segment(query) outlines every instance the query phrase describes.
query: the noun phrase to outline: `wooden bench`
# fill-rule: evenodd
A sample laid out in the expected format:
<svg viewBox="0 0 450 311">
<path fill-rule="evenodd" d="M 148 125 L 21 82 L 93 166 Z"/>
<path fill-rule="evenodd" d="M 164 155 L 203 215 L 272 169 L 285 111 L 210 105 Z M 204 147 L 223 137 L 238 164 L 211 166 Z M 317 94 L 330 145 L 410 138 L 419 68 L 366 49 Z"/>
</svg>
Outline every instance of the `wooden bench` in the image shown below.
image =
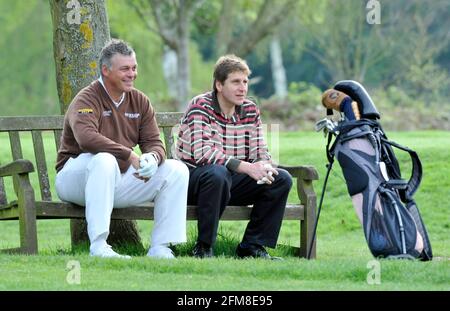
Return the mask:
<svg viewBox="0 0 450 311">
<path fill-rule="evenodd" d="M 59 147 L 63 123 L 63 116 L 22 116 L 18 117 L 0 117 L 0 133 L 5 132 L 9 133 L 10 148 L 13 161 L 7 164 L 1 162 L 0 169 L 0 220 L 19 220 L 20 236 L 20 247 L 3 251 L 31 254 L 38 254 L 38 244 L 36 226 L 36 219 L 84 218 L 84 207 L 73 204 L 62 202 L 51 192 L 51 186 L 55 182 L 49 178 L 49 169 L 54 171 L 54 160 L 47 163 L 44 142 L 48 143 L 48 139 L 43 139 L 43 133 L 53 132 L 44 137 L 53 136 L 56 148 L 51 156 L 53 160 Z M 317 171 L 313 167 L 303 166 L 285 167 L 297 181 L 297 192 L 300 204 L 287 204 L 284 216 L 284 220 L 299 220 L 300 229 L 300 246 L 296 253 L 301 257 L 305 257 L 310 244 L 316 213 L 316 196 L 311 182 L 318 179 Z M 172 147 L 174 140 L 172 129 L 179 121 L 182 115 L 181 113 L 157 113 L 157 121 L 163 133 L 168 158 L 172 158 Z M 145 219 L 153 220 L 153 204 L 149 203 L 146 207 L 132 207 L 124 209 L 113 209 L 112 219 L 132 219 L 136 220 Z M 39 183 L 39 191 L 34 190 L 29 180 L 36 168 L 31 161 L 24 159 L 22 145 L 25 134 L 19 135 L 23 132 L 31 132 L 37 175 Z M 251 210 L 251 206 L 227 206 L 221 220 L 248 220 Z M 4 180 L 4 176 L 12 176 L 12 187 L 15 193 L 7 194 Z M 196 220 L 196 206 L 188 206 L 187 213 L 187 220 Z M 314 242 L 311 258 L 315 258 L 315 244 Z M 8 146 L 2 146 L 3 151 Z M 50 171 L 53 177 L 55 172 Z"/>
</svg>

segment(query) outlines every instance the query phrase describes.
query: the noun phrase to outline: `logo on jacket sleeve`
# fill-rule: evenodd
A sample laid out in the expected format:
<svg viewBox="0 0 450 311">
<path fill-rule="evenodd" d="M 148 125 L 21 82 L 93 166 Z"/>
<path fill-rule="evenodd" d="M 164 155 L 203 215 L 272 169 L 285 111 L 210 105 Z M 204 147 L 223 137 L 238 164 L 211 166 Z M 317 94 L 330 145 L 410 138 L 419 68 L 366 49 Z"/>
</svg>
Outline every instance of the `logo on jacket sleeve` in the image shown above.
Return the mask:
<svg viewBox="0 0 450 311">
<path fill-rule="evenodd" d="M 81 108 L 83 109 L 79 109 L 77 110 L 78 114 L 91 114 L 93 113 L 93 109 L 89 108 Z"/>
</svg>

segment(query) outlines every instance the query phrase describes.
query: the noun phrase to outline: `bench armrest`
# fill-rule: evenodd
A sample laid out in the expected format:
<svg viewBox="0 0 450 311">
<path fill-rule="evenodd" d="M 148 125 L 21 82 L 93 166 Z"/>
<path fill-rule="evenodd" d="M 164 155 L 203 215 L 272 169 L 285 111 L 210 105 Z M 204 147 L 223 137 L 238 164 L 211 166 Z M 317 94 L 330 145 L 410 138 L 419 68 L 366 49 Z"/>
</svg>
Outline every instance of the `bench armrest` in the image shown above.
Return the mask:
<svg viewBox="0 0 450 311">
<path fill-rule="evenodd" d="M 288 166 L 280 165 L 277 167 L 284 169 L 290 173 L 294 178 L 312 181 L 313 180 L 318 180 L 319 178 L 317 170 L 312 166 Z"/>
<path fill-rule="evenodd" d="M 0 166 L 0 177 L 9 176 L 13 176 L 11 175 L 18 174 L 29 173 L 34 171 L 34 166 L 29 160 L 19 159 L 12 162 L 2 166 Z"/>
<path fill-rule="evenodd" d="M 286 170 L 295 178 L 297 178 L 297 191 L 298 197 L 302 205 L 311 206 L 315 205 L 316 194 L 315 194 L 312 181 L 320 179 L 317 170 L 312 166 L 289 166 L 279 165 L 278 167 Z"/>
<path fill-rule="evenodd" d="M 35 198 L 34 191 L 30 183 L 29 174 L 34 171 L 34 166 L 29 160 L 19 159 L 0 167 L 0 177 L 9 176 L 13 176 L 13 186 L 17 197 L 17 201 L 8 205 L 4 192 L 0 198 L 3 204 L 2 213 L 0 215 L 2 219 L 19 219 L 20 235 L 20 248 L 16 250 L 22 253 L 29 254 L 37 254 L 38 249 L 37 242 L 36 217 Z"/>
</svg>

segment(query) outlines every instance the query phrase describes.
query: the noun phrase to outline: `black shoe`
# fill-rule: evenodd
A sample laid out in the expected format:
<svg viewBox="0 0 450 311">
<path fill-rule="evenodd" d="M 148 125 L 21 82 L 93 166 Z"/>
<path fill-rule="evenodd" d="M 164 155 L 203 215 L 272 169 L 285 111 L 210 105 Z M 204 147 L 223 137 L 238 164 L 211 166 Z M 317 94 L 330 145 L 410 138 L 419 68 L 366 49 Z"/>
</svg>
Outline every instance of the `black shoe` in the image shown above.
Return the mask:
<svg viewBox="0 0 450 311">
<path fill-rule="evenodd" d="M 193 256 L 199 258 L 209 258 L 214 257 L 214 255 L 212 247 L 200 241 L 197 241 L 193 249 Z"/>
<path fill-rule="evenodd" d="M 271 257 L 267 252 L 263 246 L 254 244 L 248 244 L 248 247 L 243 247 L 239 244 L 236 250 L 236 255 L 240 258 L 247 258 L 254 257 L 252 258 L 270 259 L 268 260 L 275 259 L 280 259 L 282 258 L 275 257 Z"/>
</svg>

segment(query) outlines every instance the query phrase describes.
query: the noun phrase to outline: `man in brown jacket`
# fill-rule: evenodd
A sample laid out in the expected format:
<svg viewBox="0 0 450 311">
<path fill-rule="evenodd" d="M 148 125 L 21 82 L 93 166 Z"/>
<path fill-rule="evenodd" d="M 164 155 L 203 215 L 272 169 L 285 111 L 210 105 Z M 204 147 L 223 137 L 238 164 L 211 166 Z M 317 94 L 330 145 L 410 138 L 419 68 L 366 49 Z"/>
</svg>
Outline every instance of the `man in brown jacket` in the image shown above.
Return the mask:
<svg viewBox="0 0 450 311">
<path fill-rule="evenodd" d="M 90 255 L 101 257 L 131 258 L 114 252 L 106 241 L 108 236 L 112 208 L 123 208 L 151 201 L 155 202 L 154 225 L 148 256 L 160 258 L 175 258 L 168 245 L 186 242 L 186 208 L 188 179 L 189 175 L 188 170 L 181 162 L 174 160 L 165 160 L 165 152 L 155 117 L 155 113 L 148 98 L 132 86 L 137 76 L 137 65 L 135 52 L 129 45 L 120 40 L 112 40 L 102 49 L 99 64 L 101 72 L 100 78 L 79 92 L 73 100 L 66 113 L 61 143 L 57 158 L 56 190 L 61 200 L 75 203 L 86 207 L 86 217 L 90 242 Z M 143 155 L 139 156 L 132 149 L 138 144 Z"/>
</svg>

